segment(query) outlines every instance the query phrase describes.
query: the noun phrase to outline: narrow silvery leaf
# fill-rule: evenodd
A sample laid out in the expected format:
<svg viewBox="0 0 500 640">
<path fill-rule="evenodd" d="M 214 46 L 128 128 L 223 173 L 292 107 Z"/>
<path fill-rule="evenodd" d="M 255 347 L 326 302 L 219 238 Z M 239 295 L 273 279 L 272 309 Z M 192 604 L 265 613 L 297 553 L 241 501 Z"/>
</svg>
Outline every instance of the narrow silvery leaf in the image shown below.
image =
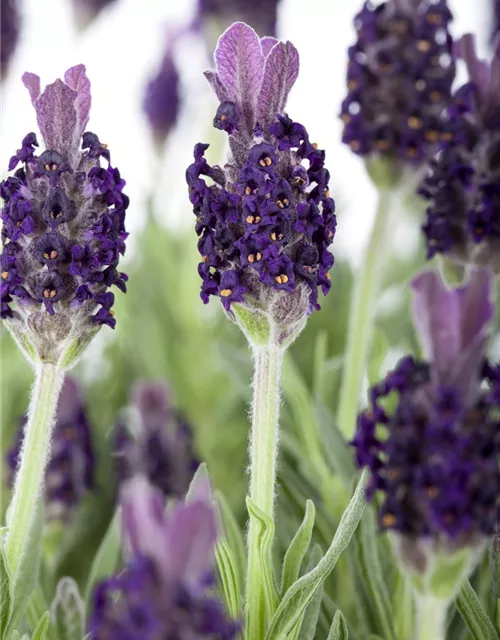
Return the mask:
<svg viewBox="0 0 500 640">
<path fill-rule="evenodd" d="M 269 617 L 273 615 L 278 605 L 279 599 L 274 579 L 272 558 L 271 555 L 271 548 L 274 535 L 274 525 L 270 518 L 255 505 L 249 497 L 247 497 L 247 507 L 250 518 L 256 519 L 260 525 L 259 548 L 260 562 L 263 579 L 265 593 L 266 605 Z"/>
<path fill-rule="evenodd" d="M 466 625 L 472 640 L 499 640 L 500 636 L 496 629 L 484 610 L 478 597 L 468 580 L 466 580 L 463 585 L 456 599 L 456 607 Z"/>
<path fill-rule="evenodd" d="M 237 618 L 241 613 L 241 594 L 235 559 L 226 539 L 222 538 L 216 544 L 215 554 L 217 566 L 219 572 L 223 594 L 227 609 L 230 614 L 233 618 Z"/>
<path fill-rule="evenodd" d="M 8 565 L 2 540 L 0 538 L 0 601 L 1 605 L 0 612 L 0 639 L 3 640 L 8 637 L 4 633 L 4 629 L 6 632 L 13 612 L 14 600 L 14 596 L 11 576 Z"/>
<path fill-rule="evenodd" d="M 375 327 L 373 332 L 371 349 L 367 369 L 368 378 L 370 385 L 376 384 L 380 379 L 384 362 L 390 347 L 387 337 L 384 331 L 378 327 Z"/>
<path fill-rule="evenodd" d="M 48 610 L 39 621 L 33 633 L 31 640 L 46 640 L 50 624 L 50 615 Z"/>
<path fill-rule="evenodd" d="M 224 534 L 234 559 L 235 569 L 237 573 L 238 585 L 242 593 L 244 587 L 245 576 L 246 568 L 246 554 L 243 533 L 224 495 L 216 490 L 215 495 L 216 501 L 218 506 Z"/>
<path fill-rule="evenodd" d="M 79 592 L 78 586 L 72 578 L 68 577 L 63 577 L 58 583 L 55 597 L 51 608 L 51 612 L 60 640 L 81 640 L 84 634 L 85 626 L 84 602 Z"/>
<path fill-rule="evenodd" d="M 118 510 L 114 516 L 102 541 L 101 544 L 94 557 L 90 571 L 85 591 L 85 603 L 88 610 L 90 596 L 94 585 L 101 580 L 112 575 L 117 567 L 121 552 L 121 515 Z"/>
<path fill-rule="evenodd" d="M 314 596 L 317 590 L 334 568 L 339 558 L 348 545 L 361 519 L 366 505 L 365 490 L 367 472 L 364 471 L 353 496 L 342 517 L 330 547 L 325 555 L 314 569 L 299 579 L 288 591 L 279 606 L 271 622 L 270 627 L 266 636 L 266 640 L 282 640 L 293 628 Z"/>
<path fill-rule="evenodd" d="M 349 637 L 347 624 L 343 615 L 341 611 L 337 610 L 335 614 L 329 634 L 327 640 L 348 640 Z"/>
<path fill-rule="evenodd" d="M 280 592 L 282 597 L 291 586 L 298 579 L 301 565 L 309 547 L 314 526 L 315 516 L 315 509 L 314 504 L 310 499 L 306 503 L 306 508 L 303 521 L 291 542 L 284 559 Z"/>
<path fill-rule="evenodd" d="M 298 640 L 315 640 L 316 636 L 321 605 L 324 593 L 324 588 L 322 584 L 321 586 L 305 611 L 298 636 Z M 323 552 L 319 544 L 315 544 L 310 555 L 307 569 L 310 570 L 319 562 L 323 554 Z"/>
</svg>

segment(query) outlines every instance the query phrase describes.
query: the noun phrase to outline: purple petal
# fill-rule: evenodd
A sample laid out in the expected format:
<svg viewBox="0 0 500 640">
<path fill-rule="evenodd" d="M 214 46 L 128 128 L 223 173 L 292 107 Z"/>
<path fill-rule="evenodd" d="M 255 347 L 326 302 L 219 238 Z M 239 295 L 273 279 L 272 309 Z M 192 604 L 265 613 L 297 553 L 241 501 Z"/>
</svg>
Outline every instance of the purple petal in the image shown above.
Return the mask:
<svg viewBox="0 0 500 640">
<path fill-rule="evenodd" d="M 78 94 L 59 79 L 47 86 L 35 105 L 38 124 L 44 141 L 47 148 L 56 151 L 69 160 L 75 152 L 75 134 L 78 124 L 77 114 L 74 104 Z"/>
<path fill-rule="evenodd" d="M 217 530 L 215 513 L 211 506 L 202 500 L 188 505 L 179 505 L 169 514 L 166 533 L 166 546 L 168 559 L 168 575 L 172 577 L 182 577 L 189 583 L 195 583 L 202 579 L 211 568 L 213 564 L 213 550 L 217 537 Z"/>
<path fill-rule="evenodd" d="M 248 130 L 252 133 L 255 122 L 255 110 L 263 76 L 264 60 L 259 38 L 254 30 L 243 22 L 236 22 L 223 33 L 218 42 L 215 52 L 216 69 L 220 80 L 227 91 L 229 100 L 236 103 L 244 115 Z"/>
<path fill-rule="evenodd" d="M 149 428 L 153 429 L 157 428 L 167 420 L 170 409 L 169 394 L 168 389 L 163 382 L 150 382 L 146 383 L 137 383 L 133 390 L 134 403 L 138 408 L 144 428 Z"/>
<path fill-rule="evenodd" d="M 229 100 L 227 91 L 221 82 L 219 77 L 216 72 L 209 70 L 204 71 L 204 75 L 207 80 L 211 86 L 220 102 L 225 102 Z"/>
<path fill-rule="evenodd" d="M 299 54 L 291 42 L 279 42 L 272 49 L 266 59 L 262 84 L 258 100 L 258 121 L 267 125 L 274 120 L 277 114 L 282 114 L 285 107 L 288 95 L 298 76 L 299 70 Z"/>
<path fill-rule="evenodd" d="M 266 36 L 260 39 L 262 51 L 265 58 L 268 56 L 272 48 L 279 42 L 276 38 L 270 36 Z"/>
<path fill-rule="evenodd" d="M 467 284 L 460 288 L 448 290 L 436 272 L 425 272 L 414 279 L 411 284 L 413 291 L 413 318 L 427 359 L 431 361 L 433 373 L 438 384 L 457 384 L 462 391 L 468 395 L 477 379 L 480 365 L 483 359 L 489 325 L 493 316 L 493 306 L 490 299 L 491 285 L 491 278 L 487 270 L 473 270 Z"/>
<path fill-rule="evenodd" d="M 30 72 L 25 72 L 22 77 L 22 81 L 25 86 L 28 90 L 30 95 L 31 101 L 34 106 L 40 95 L 41 89 L 40 80 L 39 76 Z"/>
<path fill-rule="evenodd" d="M 77 97 L 74 104 L 78 120 L 78 131 L 76 134 L 79 140 L 85 129 L 88 122 L 91 104 L 91 85 L 86 73 L 86 67 L 82 63 L 67 70 L 64 77 L 65 83 L 73 90 L 77 92 Z"/>
<path fill-rule="evenodd" d="M 136 476 L 123 485 L 121 492 L 121 502 L 123 513 L 123 527 L 126 539 L 134 553 L 139 553 L 155 559 L 162 565 L 167 561 L 164 555 L 164 508 L 162 494 L 151 486 L 144 476 Z"/>
</svg>

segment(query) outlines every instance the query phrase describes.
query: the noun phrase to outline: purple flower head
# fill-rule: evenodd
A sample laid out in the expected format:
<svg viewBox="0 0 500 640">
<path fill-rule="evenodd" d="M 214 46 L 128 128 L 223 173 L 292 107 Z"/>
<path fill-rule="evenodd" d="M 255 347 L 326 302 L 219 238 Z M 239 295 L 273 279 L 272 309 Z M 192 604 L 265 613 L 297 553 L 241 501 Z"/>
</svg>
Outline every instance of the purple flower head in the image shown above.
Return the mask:
<svg viewBox="0 0 500 640">
<path fill-rule="evenodd" d="M 80 28 L 86 28 L 102 11 L 116 2 L 116 0 L 72 0 L 73 3 L 76 21 Z"/>
<path fill-rule="evenodd" d="M 499 368 L 489 365 L 485 356 L 487 333 L 493 317 L 491 298 L 491 278 L 487 271 L 474 271 L 467 285 L 449 291 L 432 271 L 421 275 L 412 282 L 414 323 L 424 347 L 425 360 L 417 360 L 410 356 L 403 358 L 384 380 L 369 389 L 369 408 L 359 416 L 357 433 L 352 443 L 355 448 L 358 465 L 369 467 L 372 477 L 369 495 L 379 490 L 383 497 L 379 525 L 414 541 L 426 539 L 455 549 L 474 545 L 484 537 L 491 535 L 500 515 L 500 423 L 498 419 L 500 405 Z"/>
<path fill-rule="evenodd" d="M 245 22 L 255 29 L 257 33 L 267 36 L 276 36 L 277 12 L 279 0 L 198 0 L 198 20 L 203 24 L 215 21 L 219 27 L 225 28 L 229 26 L 234 22 L 239 21 Z"/>
<path fill-rule="evenodd" d="M 86 493 L 94 487 L 94 476 L 95 460 L 91 428 L 87 418 L 83 397 L 78 383 L 71 377 L 66 376 L 58 402 L 56 422 L 53 434 L 50 459 L 45 474 L 44 498 L 46 519 L 70 522 Z M 6 460 L 9 471 L 9 486 L 13 484 L 24 434 L 26 418 L 23 418 L 14 445 L 7 451 Z"/>
<path fill-rule="evenodd" d="M 131 553 L 124 571 L 97 586 L 94 592 L 88 631 L 94 640 L 157 640 L 174 640 L 179 638 L 225 640 L 235 638 L 240 627 L 226 617 L 222 605 L 212 592 L 214 551 L 217 534 L 215 513 L 210 504 L 202 499 L 196 499 L 188 504 L 179 503 L 165 516 L 163 495 L 151 486 L 144 477 L 136 476 L 122 488 L 122 499 L 125 538 Z"/>
<path fill-rule="evenodd" d="M 180 80 L 173 53 L 176 42 L 182 32 L 167 34 L 168 40 L 164 54 L 157 73 L 148 81 L 143 100 L 143 109 L 147 119 L 157 147 L 161 149 L 169 133 L 177 121 L 180 98 Z"/>
<path fill-rule="evenodd" d="M 279 42 L 271 38 L 260 39 L 250 27 L 242 23 L 235 23 L 221 37 L 215 52 L 216 70 L 205 73 L 220 102 L 214 121 L 214 127 L 228 132 L 231 154 L 225 167 L 210 166 L 204 156 L 208 145 L 196 144 L 193 163 L 186 172 L 190 198 L 196 217 L 196 230 L 200 238 L 198 246 L 202 259 L 198 269 L 202 280 L 202 298 L 206 303 L 210 295 L 218 296 L 227 312 L 235 302 L 262 310 L 272 317 L 303 318 L 311 308 L 318 308 L 318 285 L 326 295 L 330 287 L 328 272 L 334 261 L 328 249 L 334 237 L 336 222 L 334 202 L 328 191 L 329 171 L 324 167 L 325 153 L 310 142 L 306 129 L 284 114 L 287 97 L 298 75 L 299 65 L 298 52 L 290 42 Z"/>
<path fill-rule="evenodd" d="M 150 483 L 162 492 L 165 497 L 181 498 L 185 496 L 198 464 L 192 449 L 192 435 L 191 430 L 185 421 L 172 407 L 167 386 L 161 382 L 149 382 L 136 384 L 132 396 L 132 406 L 136 413 L 127 420 L 120 419 L 116 427 L 115 436 L 117 467 L 120 482 L 138 474 L 144 475 Z"/>
<path fill-rule="evenodd" d="M 440 153 L 430 164 L 427 175 L 421 188 L 421 194 L 430 201 L 423 229 L 427 244 L 428 257 L 432 258 L 436 254 L 443 254 L 457 264 L 473 264 L 491 269 L 496 273 L 500 268 L 499 252 L 500 246 L 500 190 L 499 186 L 500 162 L 500 40 L 496 41 L 493 56 L 490 65 L 476 57 L 473 35 L 464 35 L 457 45 L 457 54 L 465 61 L 470 81 L 456 91 L 447 112 L 443 147 Z"/>
<path fill-rule="evenodd" d="M 20 25 L 20 15 L 17 0 L 1 0 L 1 22 L 0 26 L 1 38 L 0 50 L 1 76 L 4 77 L 7 75 L 9 64 L 16 48 L 19 37 Z"/>
<path fill-rule="evenodd" d="M 348 93 L 341 107 L 341 118 L 344 123 L 343 141 L 356 153 L 364 157 L 379 156 L 395 159 L 399 158 L 412 165 L 421 165 L 437 150 L 442 134 L 441 113 L 450 101 L 452 84 L 455 74 L 455 66 L 452 54 L 452 40 L 447 28 L 452 17 L 445 0 L 430 2 L 426 0 L 387 0 L 380 5 L 366 1 L 354 22 L 357 33 L 357 41 L 348 51 L 347 85 Z"/>
<path fill-rule="evenodd" d="M 3 199 L 2 218 L 3 262 L 8 268 L 2 269 L 2 318 L 11 318 L 12 330 L 29 334 L 28 340 L 45 359 L 57 359 L 65 346 L 76 339 L 85 343 L 101 324 L 116 325 L 110 303 L 114 299 L 107 289 L 114 284 L 123 291 L 127 277 L 116 270 L 120 257 L 124 253 L 127 234 L 124 227 L 125 214 L 129 201 L 123 190 L 125 183 L 118 170 L 110 166 L 110 152 L 95 134 L 85 131 L 89 117 L 91 99 L 90 84 L 82 64 L 65 72 L 64 81 L 58 79 L 41 93 L 40 80 L 35 74 L 25 73 L 22 79 L 30 94 L 45 150 L 39 150 L 35 133 L 28 134 L 9 163 L 9 170 L 15 173 L 0 184 L 0 194 Z"/>
</svg>

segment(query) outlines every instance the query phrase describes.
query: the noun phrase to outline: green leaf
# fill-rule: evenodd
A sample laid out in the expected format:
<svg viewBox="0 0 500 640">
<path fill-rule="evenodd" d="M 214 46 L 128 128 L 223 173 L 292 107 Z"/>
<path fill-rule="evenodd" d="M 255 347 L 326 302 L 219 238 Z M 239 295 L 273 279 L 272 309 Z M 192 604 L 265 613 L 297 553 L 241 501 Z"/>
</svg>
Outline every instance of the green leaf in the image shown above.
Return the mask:
<svg viewBox="0 0 500 640">
<path fill-rule="evenodd" d="M 85 606 L 77 584 L 71 577 L 62 577 L 57 585 L 56 594 L 51 609 L 57 632 L 61 640 L 82 640 L 85 634 Z"/>
<path fill-rule="evenodd" d="M 282 598 L 288 589 L 295 583 L 299 576 L 301 564 L 306 554 L 310 544 L 315 520 L 315 508 L 314 504 L 311 500 L 307 500 L 305 513 L 303 521 L 292 540 L 286 553 L 284 559 L 280 592 Z"/>
<path fill-rule="evenodd" d="M 429 580 L 429 590 L 436 599 L 447 599 L 452 597 L 457 592 L 459 587 L 468 574 L 471 560 L 471 552 L 468 547 L 456 552 L 449 556 L 443 554 L 436 558 L 432 570 Z"/>
<path fill-rule="evenodd" d="M 348 640 L 349 636 L 347 624 L 343 615 L 341 611 L 337 610 L 334 617 L 327 640 Z"/>
<path fill-rule="evenodd" d="M 394 617 L 386 584 L 383 575 L 380 561 L 378 543 L 380 539 L 372 507 L 368 507 L 365 511 L 358 530 L 359 536 L 360 562 L 363 573 L 363 583 L 368 593 L 373 606 L 377 624 L 385 640 L 397 640 L 393 622 Z"/>
<path fill-rule="evenodd" d="M 298 640 L 313 640 L 316 638 L 316 634 L 321 605 L 324 593 L 324 588 L 322 584 L 305 611 L 299 629 Z M 323 552 L 319 544 L 315 544 L 312 550 L 309 559 L 307 570 L 312 570 L 319 562 L 323 554 Z"/>
<path fill-rule="evenodd" d="M 299 619 L 321 585 L 334 568 L 339 558 L 348 545 L 362 517 L 366 504 L 365 495 L 366 471 L 364 471 L 352 498 L 342 517 L 330 547 L 324 556 L 315 568 L 295 582 L 286 593 L 273 618 L 266 636 L 266 640 L 284 640 L 292 630 Z"/>
<path fill-rule="evenodd" d="M 8 562 L 5 553 L 4 544 L 2 538 L 0 537 L 0 617 L 0 636 L 1 640 L 8 639 L 9 636 L 7 634 L 10 620 L 12 616 L 14 604 L 14 596 L 11 573 L 8 566 Z"/>
<path fill-rule="evenodd" d="M 339 430 L 334 417 L 325 404 L 317 403 L 316 408 L 316 413 L 324 454 L 332 469 L 337 473 L 345 487 L 352 488 L 352 483 L 356 473 L 356 468 L 354 464 L 352 452 L 340 430 Z"/>
<path fill-rule="evenodd" d="M 278 606 L 279 598 L 274 579 L 271 549 L 274 536 L 274 525 L 270 518 L 260 509 L 259 509 L 247 495 L 246 502 L 250 518 L 256 519 L 260 527 L 259 540 L 259 551 L 261 571 L 263 578 L 266 606 L 269 618 L 273 615 Z"/>
<path fill-rule="evenodd" d="M 47 634 L 50 624 L 50 614 L 47 610 L 39 621 L 33 633 L 31 640 L 46 640 Z M 80 636 L 80 639 L 84 636 Z"/>
<path fill-rule="evenodd" d="M 243 533 L 234 515 L 230 506 L 222 492 L 216 491 L 215 496 L 216 502 L 218 506 L 224 534 L 232 554 L 236 573 L 237 573 L 237 582 L 241 593 L 243 592 L 245 583 L 246 561 L 246 553 Z"/>
<path fill-rule="evenodd" d="M 257 309 L 251 309 L 241 304 L 233 304 L 231 308 L 234 314 L 237 323 L 250 343 L 256 345 L 268 345 L 271 335 L 270 317 L 264 312 Z"/>
<path fill-rule="evenodd" d="M 21 559 L 17 573 L 18 577 L 17 582 L 13 585 L 14 589 L 14 606 L 7 630 L 7 637 L 13 632 L 22 616 L 26 613 L 33 592 L 37 584 L 42 544 L 42 534 L 44 522 L 44 512 L 43 503 L 40 499 L 38 503 L 37 509 L 31 530 L 31 536 L 26 546 L 25 552 Z"/>
<path fill-rule="evenodd" d="M 367 367 L 368 380 L 370 385 L 373 385 L 380 380 L 381 370 L 390 347 L 386 334 L 380 327 L 375 326 L 372 336 L 370 354 Z"/>
<path fill-rule="evenodd" d="M 228 611 L 233 618 L 237 618 L 241 612 L 241 593 L 239 585 L 235 558 L 225 538 L 220 538 L 217 543 L 215 553 L 217 566 L 219 571 L 224 599 L 226 603 Z"/>
<path fill-rule="evenodd" d="M 455 603 L 456 607 L 459 612 L 469 631 L 472 640 L 499 640 L 499 636 L 492 622 L 488 617 L 483 608 L 476 593 L 467 579 L 463 585 L 461 590 L 458 595 Z"/>
<path fill-rule="evenodd" d="M 107 531 L 94 557 L 88 578 L 84 597 L 86 609 L 88 611 L 90 603 L 91 592 L 97 582 L 112 575 L 118 566 L 121 553 L 121 513 L 117 509 L 111 521 Z"/>
</svg>

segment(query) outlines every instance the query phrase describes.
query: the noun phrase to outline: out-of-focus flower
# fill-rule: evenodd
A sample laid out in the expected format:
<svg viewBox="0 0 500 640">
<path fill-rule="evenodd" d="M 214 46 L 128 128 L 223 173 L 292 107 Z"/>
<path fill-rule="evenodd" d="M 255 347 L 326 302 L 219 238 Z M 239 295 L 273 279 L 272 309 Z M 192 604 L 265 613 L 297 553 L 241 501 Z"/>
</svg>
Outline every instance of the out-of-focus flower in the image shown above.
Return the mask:
<svg viewBox="0 0 500 640">
<path fill-rule="evenodd" d="M 213 593 L 213 572 L 214 550 L 217 534 L 215 514 L 212 507 L 204 499 L 196 498 L 188 504 L 179 503 L 165 515 L 163 495 L 139 475 L 128 482 L 122 490 L 125 539 L 132 552 L 125 569 L 117 575 L 99 584 L 94 590 L 88 630 L 93 640 L 158 640 L 173 640 L 177 638 L 227 640 L 236 637 L 239 626 L 227 618 L 222 605 Z"/>
<path fill-rule="evenodd" d="M 493 43 L 500 30 L 500 0 L 492 0 L 491 4 L 492 6 L 492 27 L 491 36 Z"/>
<path fill-rule="evenodd" d="M 448 114 L 443 149 L 431 163 L 420 193 L 430 200 L 424 230 L 429 258 L 442 253 L 456 263 L 463 264 L 471 263 L 491 268 L 497 273 L 500 268 L 500 116 L 500 45 L 498 41 L 490 65 L 476 58 L 473 35 L 464 35 L 458 44 L 457 51 L 466 62 L 470 80 L 455 92 Z"/>
<path fill-rule="evenodd" d="M 113 4 L 118 0 L 72 0 L 74 9 L 76 22 L 79 27 L 83 29 L 87 27 L 105 8 Z"/>
<path fill-rule="evenodd" d="M 125 183 L 117 169 L 110 166 L 110 151 L 93 133 L 85 132 L 91 104 L 90 84 L 82 64 L 67 70 L 63 81 L 57 80 L 41 93 L 39 76 L 29 73 L 24 74 L 23 81 L 30 93 L 45 147 L 42 153 L 36 154 L 37 138 L 34 133 L 28 134 L 9 163 L 9 170 L 16 172 L 1 183 L 0 192 L 4 205 L 1 212 L 3 247 L 1 257 L 1 315 L 16 334 L 25 336 L 45 361 L 56 361 L 67 346 L 75 341 L 85 344 L 103 323 L 113 328 L 116 323 L 113 311 L 114 295 L 109 289 L 113 284 L 125 292 L 127 275 L 116 271 L 120 257 L 125 251 L 125 214 L 129 201 L 123 190 Z M 107 168 L 101 167 L 101 158 L 107 162 Z"/>
<path fill-rule="evenodd" d="M 215 22 L 219 27 L 219 31 L 226 28 L 236 21 L 241 21 L 247 23 L 252 27 L 262 36 L 276 36 L 277 11 L 279 0 L 198 0 L 198 13 L 197 18 L 203 25 L 207 22 Z"/>
<path fill-rule="evenodd" d="M 174 47 L 180 33 L 176 34 L 169 33 L 164 54 L 157 73 L 150 79 L 146 87 L 143 103 L 143 109 L 149 124 L 157 149 L 161 150 L 167 137 L 177 120 L 180 104 L 180 86 L 179 76 L 173 53 Z"/>
<path fill-rule="evenodd" d="M 354 445 L 359 467 L 368 466 L 372 475 L 370 494 L 378 490 L 384 498 L 380 512 L 380 526 L 398 534 L 404 559 L 414 572 L 423 573 L 430 567 L 429 554 L 444 551 L 450 553 L 465 548 L 479 547 L 486 536 L 492 535 L 500 514 L 500 423 L 498 418 L 500 406 L 500 369 L 489 364 L 485 357 L 488 328 L 493 316 L 491 297 L 491 279 L 487 271 L 472 271 L 468 285 L 449 291 L 435 273 L 427 272 L 417 277 L 412 284 L 414 296 L 414 321 L 424 347 L 426 361 L 405 357 L 385 379 L 371 388 L 369 408 L 360 415 Z"/>
<path fill-rule="evenodd" d="M 215 52 L 216 72 L 207 71 L 206 75 L 220 102 L 214 121 L 214 127 L 228 132 L 231 154 L 224 168 L 209 165 L 204 156 L 208 144 L 197 144 L 194 153 L 195 161 L 186 172 L 190 198 L 196 217 L 196 231 L 199 237 L 198 246 L 202 259 L 198 270 L 203 281 L 201 296 L 205 304 L 211 295 L 218 296 L 227 312 L 235 302 L 261 310 L 279 321 L 287 317 L 297 321 L 305 316 L 312 307 L 318 308 L 318 285 L 326 295 L 330 288 L 329 272 L 335 260 L 329 250 L 335 233 L 336 221 L 333 200 L 328 192 L 329 171 L 324 167 L 325 153 L 310 141 L 305 127 L 289 118 L 284 112 L 287 96 L 297 77 L 299 68 L 298 52 L 290 42 L 278 42 L 272 38 L 259 38 L 252 28 L 237 22 L 223 34 Z M 210 178 L 210 187 L 202 176 Z"/>
<path fill-rule="evenodd" d="M 13 55 L 18 42 L 20 27 L 20 17 L 18 5 L 18 0 L 1 0 L 1 16 L 0 27 L 1 41 L 0 48 L 1 76 L 4 78 L 8 71 L 9 63 Z"/>
<path fill-rule="evenodd" d="M 354 21 L 358 40 L 348 51 L 349 58 L 347 74 L 348 95 L 342 104 L 341 117 L 344 122 L 343 140 L 356 153 L 364 157 L 383 157 L 403 160 L 414 165 L 425 162 L 437 149 L 443 133 L 441 117 L 444 108 L 449 104 L 455 71 L 451 37 L 448 31 L 448 25 L 452 17 L 445 0 L 430 2 L 426 0 L 388 0 L 380 5 L 367 1 Z"/>
<path fill-rule="evenodd" d="M 160 382 L 138 383 L 134 390 L 132 404 L 137 416 L 137 421 L 130 420 L 130 425 L 121 420 L 118 424 L 115 434 L 116 451 L 118 475 L 121 482 L 137 474 L 143 474 L 152 485 L 161 490 L 164 496 L 182 498 L 186 493 L 198 464 L 192 450 L 192 435 L 189 426 L 171 406 L 167 386 Z"/>
<path fill-rule="evenodd" d="M 76 509 L 87 492 L 93 488 L 95 462 L 91 430 L 86 414 L 82 393 L 76 381 L 72 377 L 66 376 L 58 402 L 56 423 L 54 429 L 49 462 L 45 474 L 44 494 L 45 516 L 47 520 L 57 520 L 70 521 Z M 10 475 L 8 484 L 13 485 L 23 438 L 26 419 L 23 419 L 14 444 L 7 453 L 7 462 Z"/>
</svg>

